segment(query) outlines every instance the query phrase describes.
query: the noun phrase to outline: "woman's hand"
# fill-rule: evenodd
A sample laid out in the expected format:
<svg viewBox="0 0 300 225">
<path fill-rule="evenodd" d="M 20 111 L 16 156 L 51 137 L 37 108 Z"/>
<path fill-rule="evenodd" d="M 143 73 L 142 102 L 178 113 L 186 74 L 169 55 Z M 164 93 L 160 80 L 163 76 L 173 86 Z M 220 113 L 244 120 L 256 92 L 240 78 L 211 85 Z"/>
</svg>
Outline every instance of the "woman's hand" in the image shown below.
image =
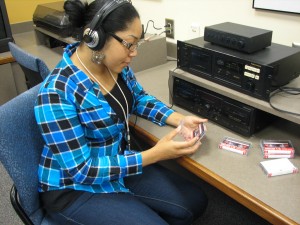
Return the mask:
<svg viewBox="0 0 300 225">
<path fill-rule="evenodd" d="M 198 129 L 198 128 L 201 122 L 202 123 L 207 122 L 207 119 L 202 119 L 198 117 L 194 116 L 185 116 L 181 121 L 179 126 L 181 126 L 180 132 L 179 132 L 182 137 L 187 141 L 191 140 L 194 136 L 193 134 L 196 129 Z M 206 127 L 204 124 L 204 128 L 206 132 Z"/>
<path fill-rule="evenodd" d="M 181 129 L 181 125 L 168 134 L 158 141 L 156 145 L 150 149 L 146 151 L 142 152 L 143 162 L 143 166 L 158 162 L 159 161 L 177 158 L 182 156 L 189 155 L 195 153 L 201 144 L 201 143 L 196 136 L 188 141 L 174 141 L 175 136 L 178 135 Z"/>
</svg>

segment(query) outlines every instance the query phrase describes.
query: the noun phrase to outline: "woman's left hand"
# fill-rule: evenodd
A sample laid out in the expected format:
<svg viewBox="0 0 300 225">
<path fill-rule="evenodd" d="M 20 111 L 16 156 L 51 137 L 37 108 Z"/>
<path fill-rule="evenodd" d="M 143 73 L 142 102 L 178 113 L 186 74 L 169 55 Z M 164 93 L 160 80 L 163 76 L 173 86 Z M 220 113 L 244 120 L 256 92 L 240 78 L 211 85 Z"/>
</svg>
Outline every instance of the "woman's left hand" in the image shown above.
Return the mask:
<svg viewBox="0 0 300 225">
<path fill-rule="evenodd" d="M 203 119 L 195 116 L 186 116 L 181 120 L 180 124 L 181 128 L 180 132 L 179 132 L 181 136 L 183 136 L 184 139 L 188 141 L 192 139 L 194 136 L 194 131 L 199 128 L 200 123 L 204 123 L 207 122 L 207 119 Z M 205 130 L 206 130 L 206 126 L 204 125 Z"/>
</svg>

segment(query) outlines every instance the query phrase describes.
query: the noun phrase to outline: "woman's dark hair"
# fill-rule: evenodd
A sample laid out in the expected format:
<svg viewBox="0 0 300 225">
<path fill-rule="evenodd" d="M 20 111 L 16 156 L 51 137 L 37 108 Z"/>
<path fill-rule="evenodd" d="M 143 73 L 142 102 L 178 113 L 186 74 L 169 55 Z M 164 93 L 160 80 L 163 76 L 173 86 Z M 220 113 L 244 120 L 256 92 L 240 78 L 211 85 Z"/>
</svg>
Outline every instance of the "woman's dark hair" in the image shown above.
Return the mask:
<svg viewBox="0 0 300 225">
<path fill-rule="evenodd" d="M 65 12 L 68 16 L 73 29 L 76 30 L 76 33 L 80 34 L 78 38 L 81 42 L 82 38 L 82 35 L 86 27 L 90 24 L 93 19 L 95 15 L 102 7 L 107 1 L 115 1 L 113 0 L 95 0 L 89 4 L 80 0 L 67 0 L 64 4 L 64 8 Z M 102 29 L 107 33 L 115 33 L 119 31 L 123 31 L 127 29 L 129 24 L 136 18 L 140 18 L 139 14 L 135 8 L 132 4 L 124 4 L 113 11 L 103 20 L 102 25 Z M 110 37 L 109 35 L 106 35 L 106 39 Z"/>
</svg>

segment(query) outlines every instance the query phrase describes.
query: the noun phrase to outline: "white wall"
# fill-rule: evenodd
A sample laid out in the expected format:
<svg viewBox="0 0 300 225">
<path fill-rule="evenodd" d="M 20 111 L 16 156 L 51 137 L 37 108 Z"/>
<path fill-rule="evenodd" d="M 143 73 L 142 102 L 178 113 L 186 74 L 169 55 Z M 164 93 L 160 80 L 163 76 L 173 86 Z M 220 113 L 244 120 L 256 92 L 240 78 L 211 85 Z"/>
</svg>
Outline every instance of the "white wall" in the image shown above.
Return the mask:
<svg viewBox="0 0 300 225">
<path fill-rule="evenodd" d="M 132 0 L 132 2 L 141 15 L 142 23 L 146 24 L 148 20 L 153 20 L 156 27 L 163 27 L 164 25 L 165 18 L 169 18 L 174 19 L 175 33 L 175 39 L 168 39 L 168 41 L 176 43 L 176 40 L 188 40 L 199 36 L 203 36 L 205 26 L 213 25 L 223 22 L 232 22 L 265 29 L 271 30 L 273 31 L 272 42 L 281 44 L 291 46 L 293 42 L 300 42 L 300 14 L 285 13 L 272 11 L 252 9 L 252 4 L 253 0 Z M 192 32 L 190 27 L 193 22 L 200 23 L 200 33 L 196 33 Z M 151 22 L 147 33 L 160 33 L 161 31 L 153 29 Z"/>
</svg>

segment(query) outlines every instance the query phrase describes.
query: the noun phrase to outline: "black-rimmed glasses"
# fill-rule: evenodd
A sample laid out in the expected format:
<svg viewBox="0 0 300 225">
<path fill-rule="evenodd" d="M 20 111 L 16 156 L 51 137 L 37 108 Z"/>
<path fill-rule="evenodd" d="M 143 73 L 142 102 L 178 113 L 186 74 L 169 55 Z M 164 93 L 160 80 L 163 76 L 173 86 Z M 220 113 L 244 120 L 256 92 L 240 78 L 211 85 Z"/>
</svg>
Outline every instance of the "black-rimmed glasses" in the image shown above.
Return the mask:
<svg viewBox="0 0 300 225">
<path fill-rule="evenodd" d="M 118 41 L 123 45 L 129 50 L 132 52 L 134 52 L 143 42 L 144 41 L 140 41 L 135 44 L 129 43 L 123 39 L 112 33 L 107 33 L 110 35 Z"/>
</svg>

